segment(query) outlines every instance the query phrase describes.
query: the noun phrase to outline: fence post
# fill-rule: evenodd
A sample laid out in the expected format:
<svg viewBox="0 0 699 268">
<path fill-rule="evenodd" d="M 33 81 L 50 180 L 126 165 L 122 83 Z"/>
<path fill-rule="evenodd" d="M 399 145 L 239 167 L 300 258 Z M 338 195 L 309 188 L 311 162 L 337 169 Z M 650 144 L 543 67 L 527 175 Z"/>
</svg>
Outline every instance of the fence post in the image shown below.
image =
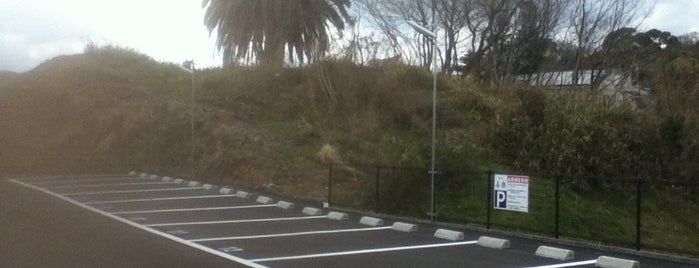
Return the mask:
<svg viewBox="0 0 699 268">
<path fill-rule="evenodd" d="M 328 206 L 332 206 L 332 179 L 333 167 L 333 163 L 329 164 L 328 173 L 328 189 L 327 200 Z"/>
<path fill-rule="evenodd" d="M 636 188 L 637 193 L 636 204 L 636 250 L 639 251 L 641 250 L 641 240 L 642 220 L 642 216 L 641 212 L 642 208 L 642 185 L 643 183 L 639 176 L 636 182 Z"/>
<path fill-rule="evenodd" d="M 485 192 L 486 194 L 486 206 L 487 212 L 486 217 L 486 228 L 489 229 L 491 228 L 491 221 L 492 199 L 492 194 L 491 192 L 493 180 L 493 171 L 488 170 L 487 175 L 487 180 L 488 178 L 487 188 Z"/>
<path fill-rule="evenodd" d="M 560 236 L 560 189 L 561 177 L 560 175 L 556 175 L 555 182 L 555 228 L 554 235 L 557 240 Z"/>
<path fill-rule="evenodd" d="M 379 212 L 380 192 L 380 167 L 378 166 L 376 166 L 375 181 L 375 189 L 374 208 L 374 212 Z"/>
</svg>

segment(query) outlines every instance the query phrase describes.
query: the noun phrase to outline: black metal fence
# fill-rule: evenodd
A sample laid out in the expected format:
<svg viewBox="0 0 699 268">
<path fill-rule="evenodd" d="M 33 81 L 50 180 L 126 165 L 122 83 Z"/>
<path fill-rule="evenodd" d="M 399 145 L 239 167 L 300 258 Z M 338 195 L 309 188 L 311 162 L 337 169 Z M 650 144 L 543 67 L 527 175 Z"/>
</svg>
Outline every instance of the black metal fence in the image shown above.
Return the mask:
<svg viewBox="0 0 699 268">
<path fill-rule="evenodd" d="M 464 172 L 442 170 L 438 173 L 435 183 L 435 205 L 436 221 L 524 232 L 560 238 L 576 239 L 639 250 L 653 250 L 698 257 L 699 253 L 699 184 L 658 180 L 646 178 L 569 178 L 562 176 L 529 176 L 529 208 L 527 213 L 494 209 L 492 172 L 485 173 L 481 176 L 469 176 Z M 328 177 L 328 202 L 333 206 L 350 208 L 384 214 L 429 220 L 431 212 L 431 183 L 429 169 L 373 166 L 356 166 L 330 165 Z"/>
</svg>

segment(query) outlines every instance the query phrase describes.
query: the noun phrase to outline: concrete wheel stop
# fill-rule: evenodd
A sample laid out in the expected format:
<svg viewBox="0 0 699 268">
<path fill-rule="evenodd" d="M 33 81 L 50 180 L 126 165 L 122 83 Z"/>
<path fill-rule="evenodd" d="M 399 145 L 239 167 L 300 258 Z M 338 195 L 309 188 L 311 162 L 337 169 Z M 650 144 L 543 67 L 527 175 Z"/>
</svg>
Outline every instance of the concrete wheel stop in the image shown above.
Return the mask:
<svg viewBox="0 0 699 268">
<path fill-rule="evenodd" d="M 564 249 L 546 246 L 539 246 L 534 254 L 537 256 L 553 259 L 565 261 L 574 259 L 576 254 L 571 250 Z"/>
<path fill-rule="evenodd" d="M 370 226 L 374 226 L 374 227 L 383 225 L 384 224 L 382 219 L 371 217 L 365 216 L 360 219 L 360 224 Z"/>
<path fill-rule="evenodd" d="M 461 232 L 451 230 L 443 229 L 438 229 L 434 234 L 435 237 L 438 238 L 453 241 L 459 241 L 464 240 L 464 234 Z"/>
<path fill-rule="evenodd" d="M 491 237 L 485 236 L 481 236 L 478 240 L 477 245 L 484 247 L 498 249 L 506 249 L 510 247 L 510 242 L 509 240 Z"/>
<path fill-rule="evenodd" d="M 414 232 L 418 230 L 418 226 L 415 224 L 400 222 L 396 222 L 392 225 L 391 229 L 396 231 L 405 232 Z"/>
</svg>

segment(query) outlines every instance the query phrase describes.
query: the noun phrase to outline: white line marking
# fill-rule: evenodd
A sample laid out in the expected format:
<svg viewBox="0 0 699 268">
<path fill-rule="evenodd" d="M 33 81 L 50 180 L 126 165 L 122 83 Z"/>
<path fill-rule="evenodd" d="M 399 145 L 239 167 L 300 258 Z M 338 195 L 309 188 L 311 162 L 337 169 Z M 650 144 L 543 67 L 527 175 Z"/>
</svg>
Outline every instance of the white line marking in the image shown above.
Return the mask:
<svg viewBox="0 0 699 268">
<path fill-rule="evenodd" d="M 22 181 L 41 182 L 55 181 L 68 180 L 89 179 L 104 178 L 133 178 L 127 175 L 79 175 L 77 176 L 65 176 L 43 177 L 35 177 L 23 178 Z M 19 177 L 17 180 L 20 181 Z"/>
<path fill-rule="evenodd" d="M 201 187 L 186 187 L 182 188 L 171 188 L 153 189 L 131 190 L 125 190 L 103 191 L 87 192 L 65 193 L 60 194 L 66 196 L 78 196 L 89 195 L 110 194 L 133 193 L 157 192 L 176 191 L 199 190 L 204 189 Z"/>
<path fill-rule="evenodd" d="M 88 210 L 102 215 L 123 223 L 145 231 L 177 242 L 202 251 L 239 263 L 254 268 L 267 268 L 267 267 L 226 253 L 191 242 L 173 235 L 168 234 L 124 219 L 99 210 L 76 201 L 36 186 L 35 186 L 14 180 L 10 180 L 11 182 L 36 190 L 50 195 Z"/>
<path fill-rule="evenodd" d="M 307 216 L 303 217 L 294 217 L 280 218 L 258 219 L 236 220 L 216 221 L 194 222 L 186 222 L 170 223 L 150 224 L 144 226 L 151 227 L 177 226 L 188 225 L 205 225 L 218 224 L 239 223 L 262 222 L 284 221 L 303 220 L 314 219 L 327 218 L 327 216 Z"/>
<path fill-rule="evenodd" d="M 104 187 L 119 186 L 128 186 L 149 185 L 175 184 L 171 182 L 164 182 L 160 181 L 158 182 L 146 182 L 130 183 L 126 183 L 100 184 L 82 185 L 66 186 L 50 187 L 51 190 L 61 189 L 80 188 Z"/>
<path fill-rule="evenodd" d="M 277 206 L 273 204 L 271 205 L 260 205 L 238 206 L 216 207 L 189 208 L 175 209 L 151 210 L 127 211 L 113 212 L 112 214 L 118 215 L 119 214 L 139 214 L 156 213 L 179 212 L 203 211 L 216 210 L 228 210 L 241 209 L 258 208 L 273 207 Z"/>
<path fill-rule="evenodd" d="M 570 267 L 588 265 L 594 264 L 598 261 L 596 260 L 590 260 L 588 261 L 584 261 L 569 263 L 557 264 L 553 265 L 549 265 L 532 267 L 526 267 L 529 268 L 557 268 Z"/>
<path fill-rule="evenodd" d="M 273 261 L 290 260 L 312 258 L 327 257 L 348 255 L 363 254 L 383 252 L 408 250 L 429 248 L 444 247 L 476 244 L 478 241 L 464 241 L 462 242 L 424 245 L 399 247 L 385 248 L 372 249 L 352 251 L 338 252 L 315 254 L 292 256 L 281 257 L 265 258 L 254 259 L 249 261 L 256 262 L 264 262 Z"/>
<path fill-rule="evenodd" d="M 131 177 L 118 177 L 114 178 L 92 179 L 76 179 L 62 180 L 46 181 L 36 182 L 36 184 L 58 183 L 69 183 L 88 182 L 106 182 L 110 181 L 129 180 L 136 180 L 140 181 L 149 180 L 153 181 L 150 179 L 143 179 Z"/>
<path fill-rule="evenodd" d="M 210 238 L 198 239 L 188 240 L 194 242 L 220 241 L 225 240 L 236 240 L 251 239 L 268 238 L 281 237 L 298 236 L 307 235 L 326 234 L 339 233 L 356 232 L 369 231 L 384 230 L 391 229 L 390 225 L 385 227 L 366 228 L 354 229 L 346 229 L 336 230 L 318 231 L 304 232 L 288 233 L 276 234 L 264 235 L 246 236 L 230 237 Z"/>
<path fill-rule="evenodd" d="M 234 193 L 229 195 L 214 195 L 194 196 L 176 197 L 154 198 L 139 199 L 119 200 L 108 200 L 100 201 L 84 202 L 83 204 L 89 205 L 96 204 L 108 204 L 119 203 L 142 202 L 161 201 L 176 200 L 197 199 L 218 198 L 231 197 L 235 197 Z"/>
</svg>

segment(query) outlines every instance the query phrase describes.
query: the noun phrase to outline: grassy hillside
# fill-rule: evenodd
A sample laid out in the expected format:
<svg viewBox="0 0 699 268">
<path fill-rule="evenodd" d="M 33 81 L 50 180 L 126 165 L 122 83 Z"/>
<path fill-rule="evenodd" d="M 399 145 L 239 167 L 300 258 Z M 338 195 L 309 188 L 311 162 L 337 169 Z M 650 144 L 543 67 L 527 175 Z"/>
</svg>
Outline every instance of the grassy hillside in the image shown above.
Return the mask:
<svg viewBox="0 0 699 268">
<path fill-rule="evenodd" d="M 192 77 L 173 65 L 159 63 L 125 48 L 94 48 L 84 54 L 51 59 L 28 73 L 0 75 L 0 176 L 118 172 L 136 170 L 229 183 L 307 198 L 325 199 L 329 164 L 340 164 L 352 184 L 373 171 L 363 171 L 364 166 L 428 167 L 430 157 L 431 75 L 423 69 L 397 64 L 364 67 L 345 62 L 323 62 L 300 68 L 267 69 L 255 67 L 236 67 L 198 71 L 194 77 L 195 107 L 190 111 Z M 617 213 L 607 224 L 625 226 L 631 221 L 629 198 L 607 198 L 624 186 L 614 180 L 628 177 L 695 183 L 699 170 L 698 115 L 690 113 L 662 114 L 651 107 L 639 109 L 627 104 L 608 104 L 591 92 L 570 93 L 512 86 L 492 88 L 462 80 L 439 78 L 438 141 L 438 164 L 451 178 L 440 186 L 444 190 L 439 209 L 457 222 L 482 222 L 484 172 L 491 169 L 543 174 L 541 197 L 534 197 L 546 212 L 528 216 L 520 222 L 544 233 L 551 225 L 550 203 L 553 175 L 563 176 L 567 182 L 563 195 L 564 213 L 576 216 L 565 218 L 564 233 L 574 233 L 587 227 L 576 224 Z M 649 225 L 672 226 L 699 238 L 699 221 L 684 218 L 696 214 L 696 188 L 672 187 L 645 201 L 650 209 L 644 215 Z M 396 182 L 388 182 L 384 198 L 416 197 L 420 176 L 401 174 Z M 687 209 L 668 214 L 666 207 L 688 201 Z M 372 190 L 357 188 L 343 194 L 350 199 Z M 632 229 L 622 229 L 611 235 L 614 239 L 634 234 Z M 647 231 L 652 240 L 662 241 L 665 235 Z M 190 114 L 194 115 L 194 140 L 191 133 Z M 509 215 L 495 215 L 496 219 L 508 220 Z M 689 250 L 699 251 L 695 244 Z"/>
</svg>

